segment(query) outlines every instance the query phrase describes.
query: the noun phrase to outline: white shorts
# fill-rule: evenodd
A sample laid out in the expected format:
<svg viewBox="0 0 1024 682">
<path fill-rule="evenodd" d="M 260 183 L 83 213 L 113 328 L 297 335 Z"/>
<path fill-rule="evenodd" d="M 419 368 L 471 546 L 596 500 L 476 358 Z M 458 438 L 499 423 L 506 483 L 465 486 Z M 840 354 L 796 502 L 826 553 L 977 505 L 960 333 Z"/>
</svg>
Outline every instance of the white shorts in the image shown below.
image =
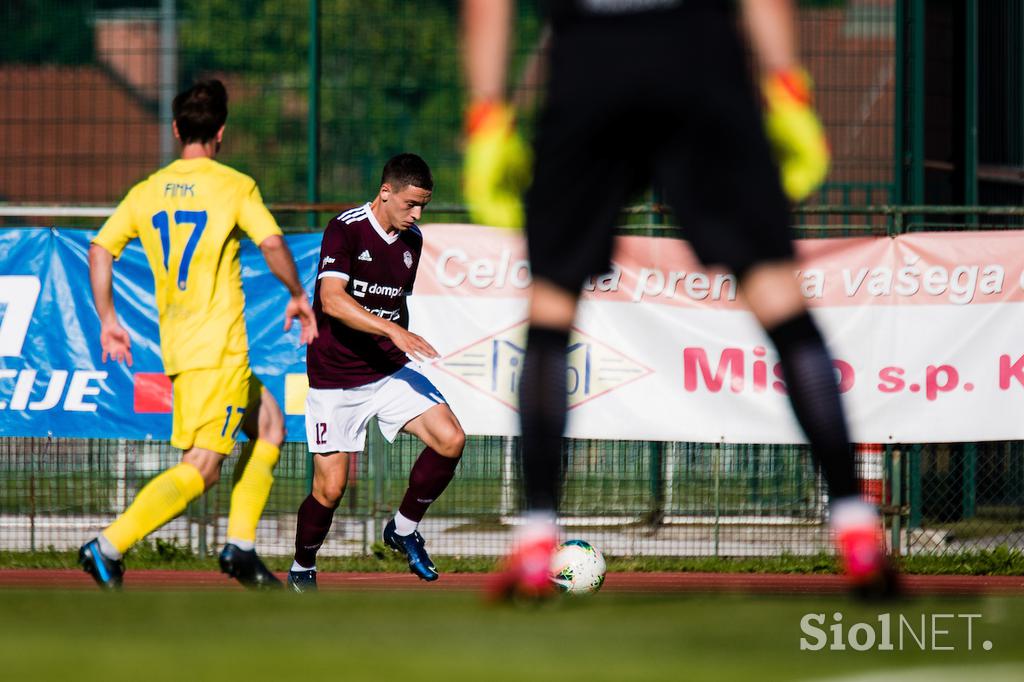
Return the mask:
<svg viewBox="0 0 1024 682">
<path fill-rule="evenodd" d="M 407 366 L 389 376 L 365 385 L 349 389 L 309 389 L 306 400 L 305 426 L 309 451 L 314 453 L 343 452 L 359 452 L 364 450 L 368 421 L 376 415 L 381 433 L 392 443 L 405 424 L 437 404 L 445 404 L 446 400 L 428 378 Z"/>
</svg>

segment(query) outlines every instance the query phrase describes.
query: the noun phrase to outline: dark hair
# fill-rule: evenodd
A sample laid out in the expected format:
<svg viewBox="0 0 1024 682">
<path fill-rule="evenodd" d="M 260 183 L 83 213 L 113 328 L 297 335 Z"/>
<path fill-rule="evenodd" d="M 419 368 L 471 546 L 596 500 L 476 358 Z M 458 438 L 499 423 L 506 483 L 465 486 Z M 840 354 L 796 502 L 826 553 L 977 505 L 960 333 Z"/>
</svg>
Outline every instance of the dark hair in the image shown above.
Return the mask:
<svg viewBox="0 0 1024 682">
<path fill-rule="evenodd" d="M 390 184 L 393 191 L 397 192 L 409 185 L 430 191 L 433 189 L 433 179 L 429 168 L 425 161 L 417 155 L 410 153 L 402 153 L 391 158 L 385 165 L 382 173 L 381 184 Z"/>
<path fill-rule="evenodd" d="M 179 136 L 183 144 L 196 142 L 205 143 L 215 138 L 218 131 L 225 124 L 227 116 L 227 92 L 222 82 L 216 79 L 210 79 L 197 82 L 189 89 L 178 94 L 173 100 L 172 109 Z"/>
</svg>

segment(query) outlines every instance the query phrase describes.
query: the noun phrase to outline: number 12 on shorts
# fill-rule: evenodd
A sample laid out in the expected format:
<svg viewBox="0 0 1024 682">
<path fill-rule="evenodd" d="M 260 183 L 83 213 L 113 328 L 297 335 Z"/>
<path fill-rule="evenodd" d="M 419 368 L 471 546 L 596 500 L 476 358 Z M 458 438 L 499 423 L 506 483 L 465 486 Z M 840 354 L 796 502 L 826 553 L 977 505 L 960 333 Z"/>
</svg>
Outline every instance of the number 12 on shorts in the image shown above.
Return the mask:
<svg viewBox="0 0 1024 682">
<path fill-rule="evenodd" d="M 315 445 L 326 445 L 327 443 L 326 439 L 327 423 L 317 422 L 315 425 Z"/>
</svg>

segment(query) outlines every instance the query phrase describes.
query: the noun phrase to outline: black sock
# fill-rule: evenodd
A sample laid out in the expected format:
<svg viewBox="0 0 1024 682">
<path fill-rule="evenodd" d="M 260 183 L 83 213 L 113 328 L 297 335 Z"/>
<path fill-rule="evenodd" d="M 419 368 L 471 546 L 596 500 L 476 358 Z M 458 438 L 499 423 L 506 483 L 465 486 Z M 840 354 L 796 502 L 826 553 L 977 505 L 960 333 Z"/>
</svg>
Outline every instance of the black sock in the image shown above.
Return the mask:
<svg viewBox="0 0 1024 682">
<path fill-rule="evenodd" d="M 398 511 L 408 519 L 417 523 L 421 521 L 431 503 L 442 494 L 455 475 L 460 458 L 451 458 L 443 456 L 427 446 L 418 457 L 410 472 L 409 484 Z"/>
<path fill-rule="evenodd" d="M 562 439 L 566 422 L 567 401 L 566 354 L 569 331 L 531 326 L 528 332 L 526 353 L 520 387 L 519 401 L 522 437 L 522 463 L 528 511 L 557 512 L 563 475 L 562 456 Z"/>
<path fill-rule="evenodd" d="M 789 397 L 795 414 L 809 441 L 812 453 L 827 482 L 831 500 L 858 494 L 853 454 L 850 444 L 831 357 L 812 318 L 805 311 L 767 331 L 779 354 Z"/>
<path fill-rule="evenodd" d="M 310 568 L 315 565 L 316 555 L 326 538 L 332 523 L 334 508 L 329 508 L 322 505 L 310 493 L 298 509 L 294 560 L 301 566 Z"/>
</svg>

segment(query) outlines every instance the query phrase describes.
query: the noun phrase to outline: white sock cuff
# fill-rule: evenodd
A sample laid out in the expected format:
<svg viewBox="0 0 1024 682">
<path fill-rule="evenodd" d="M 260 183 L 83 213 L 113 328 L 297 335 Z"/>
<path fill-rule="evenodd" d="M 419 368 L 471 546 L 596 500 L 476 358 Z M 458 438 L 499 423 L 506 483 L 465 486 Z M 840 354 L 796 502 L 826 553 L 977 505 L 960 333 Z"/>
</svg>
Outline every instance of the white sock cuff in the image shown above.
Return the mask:
<svg viewBox="0 0 1024 682">
<path fill-rule="evenodd" d="M 114 545 L 101 533 L 97 537 L 101 553 L 108 558 L 114 560 L 118 560 L 122 559 L 122 553 L 118 551 Z"/>
<path fill-rule="evenodd" d="M 545 540 L 553 537 L 557 538 L 558 531 L 553 513 L 547 512 L 532 512 L 526 515 L 524 522 L 516 531 L 516 538 L 519 543 L 524 544 Z"/>
<path fill-rule="evenodd" d="M 858 496 L 848 496 L 834 500 L 830 507 L 830 524 L 833 530 L 839 532 L 850 528 L 870 526 L 875 526 L 879 524 L 880 518 L 878 510 L 876 506 L 863 500 Z"/>
<path fill-rule="evenodd" d="M 233 544 L 243 551 L 253 551 L 255 548 L 255 541 L 241 540 L 234 538 L 229 538 L 227 538 L 227 544 Z"/>
<path fill-rule="evenodd" d="M 305 567 L 301 565 L 296 561 L 293 560 L 293 563 L 289 571 L 296 572 L 302 572 L 311 570 L 313 571 L 317 571 L 317 568 L 315 564 L 311 567 Z"/>
<path fill-rule="evenodd" d="M 394 519 L 396 528 L 395 529 L 396 534 L 400 536 L 408 536 L 417 530 L 419 523 L 410 519 L 402 515 L 400 511 L 395 514 Z"/>
</svg>

